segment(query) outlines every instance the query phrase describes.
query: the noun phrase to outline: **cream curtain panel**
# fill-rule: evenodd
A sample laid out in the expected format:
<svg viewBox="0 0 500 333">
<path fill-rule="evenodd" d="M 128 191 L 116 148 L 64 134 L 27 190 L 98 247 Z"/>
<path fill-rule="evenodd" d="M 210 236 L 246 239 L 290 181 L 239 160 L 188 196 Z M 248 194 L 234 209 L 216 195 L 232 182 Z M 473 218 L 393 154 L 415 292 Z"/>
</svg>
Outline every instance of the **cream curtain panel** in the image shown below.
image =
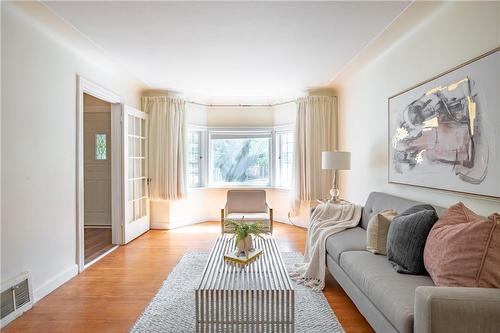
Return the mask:
<svg viewBox="0 0 500 333">
<path fill-rule="evenodd" d="M 321 155 L 322 151 L 334 150 L 337 144 L 336 139 L 337 122 L 336 111 L 336 101 L 335 97 L 327 96 L 308 96 L 297 99 L 297 110 L 295 136 L 294 175 L 292 185 L 292 204 L 296 212 L 301 201 L 305 201 L 328 198 L 332 179 L 332 171 L 328 170 L 322 170 L 321 165 Z"/>
<path fill-rule="evenodd" d="M 176 200 L 185 198 L 186 192 L 186 176 L 185 172 L 186 160 L 185 152 L 186 142 L 185 105 L 185 101 L 181 99 L 165 96 L 156 96 L 152 97 L 142 97 L 142 104 L 143 110 L 149 114 L 148 161 L 148 166 L 149 176 L 152 180 L 150 186 L 150 198 L 154 200 Z"/>
</svg>

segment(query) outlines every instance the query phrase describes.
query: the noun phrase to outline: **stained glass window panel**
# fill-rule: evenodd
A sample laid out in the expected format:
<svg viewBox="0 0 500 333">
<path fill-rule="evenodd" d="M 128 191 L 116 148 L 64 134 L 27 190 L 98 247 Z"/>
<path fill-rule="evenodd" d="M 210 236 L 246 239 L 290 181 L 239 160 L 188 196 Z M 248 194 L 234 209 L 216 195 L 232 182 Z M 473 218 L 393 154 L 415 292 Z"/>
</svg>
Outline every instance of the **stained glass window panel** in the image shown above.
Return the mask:
<svg viewBox="0 0 500 333">
<path fill-rule="evenodd" d="M 107 156 L 106 147 L 106 134 L 96 134 L 95 137 L 95 148 L 96 160 L 106 160 L 106 154 Z"/>
</svg>

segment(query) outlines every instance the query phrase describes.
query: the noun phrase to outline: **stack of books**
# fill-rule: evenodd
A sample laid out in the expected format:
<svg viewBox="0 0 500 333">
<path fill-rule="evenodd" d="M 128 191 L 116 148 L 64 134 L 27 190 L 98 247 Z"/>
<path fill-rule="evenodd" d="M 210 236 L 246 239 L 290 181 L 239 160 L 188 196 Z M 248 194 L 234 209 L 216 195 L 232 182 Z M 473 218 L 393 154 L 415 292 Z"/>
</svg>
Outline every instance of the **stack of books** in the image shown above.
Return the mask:
<svg viewBox="0 0 500 333">
<path fill-rule="evenodd" d="M 257 260 L 262 253 L 262 250 L 258 249 L 254 249 L 250 251 L 249 251 L 247 256 L 243 254 L 239 254 L 237 250 L 231 253 L 225 254 L 224 256 L 224 260 L 229 263 L 236 265 L 240 267 L 243 267 Z"/>
</svg>

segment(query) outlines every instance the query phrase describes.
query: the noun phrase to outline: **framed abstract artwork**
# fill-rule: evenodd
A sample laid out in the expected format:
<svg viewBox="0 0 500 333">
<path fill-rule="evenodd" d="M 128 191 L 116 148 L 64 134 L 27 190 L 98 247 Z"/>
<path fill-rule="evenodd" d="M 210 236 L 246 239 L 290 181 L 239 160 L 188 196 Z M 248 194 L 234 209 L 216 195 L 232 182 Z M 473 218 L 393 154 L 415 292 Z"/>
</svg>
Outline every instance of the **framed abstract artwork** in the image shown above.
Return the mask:
<svg viewBox="0 0 500 333">
<path fill-rule="evenodd" d="M 393 96 L 388 99 L 389 119 L 388 129 L 389 133 L 389 145 L 388 178 L 389 182 L 467 193 L 496 198 L 500 198 L 500 47 L 481 56 Z"/>
</svg>

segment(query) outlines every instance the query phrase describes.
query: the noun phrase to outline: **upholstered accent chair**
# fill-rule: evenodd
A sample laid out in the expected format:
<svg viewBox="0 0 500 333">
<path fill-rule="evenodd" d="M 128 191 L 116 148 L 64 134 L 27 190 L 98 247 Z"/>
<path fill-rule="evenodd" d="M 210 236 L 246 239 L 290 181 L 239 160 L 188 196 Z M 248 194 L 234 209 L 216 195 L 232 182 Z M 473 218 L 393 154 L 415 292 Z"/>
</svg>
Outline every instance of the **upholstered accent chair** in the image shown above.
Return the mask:
<svg viewBox="0 0 500 333">
<path fill-rule="evenodd" d="M 221 209 L 221 233 L 231 233 L 232 231 L 230 227 L 225 226 L 225 220 L 228 219 L 239 221 L 243 219 L 246 222 L 263 222 L 266 226 L 266 231 L 272 233 L 273 229 L 273 209 L 268 206 L 266 199 L 266 194 L 265 190 L 229 190 L 227 193 L 227 200 L 225 208 Z"/>
</svg>

